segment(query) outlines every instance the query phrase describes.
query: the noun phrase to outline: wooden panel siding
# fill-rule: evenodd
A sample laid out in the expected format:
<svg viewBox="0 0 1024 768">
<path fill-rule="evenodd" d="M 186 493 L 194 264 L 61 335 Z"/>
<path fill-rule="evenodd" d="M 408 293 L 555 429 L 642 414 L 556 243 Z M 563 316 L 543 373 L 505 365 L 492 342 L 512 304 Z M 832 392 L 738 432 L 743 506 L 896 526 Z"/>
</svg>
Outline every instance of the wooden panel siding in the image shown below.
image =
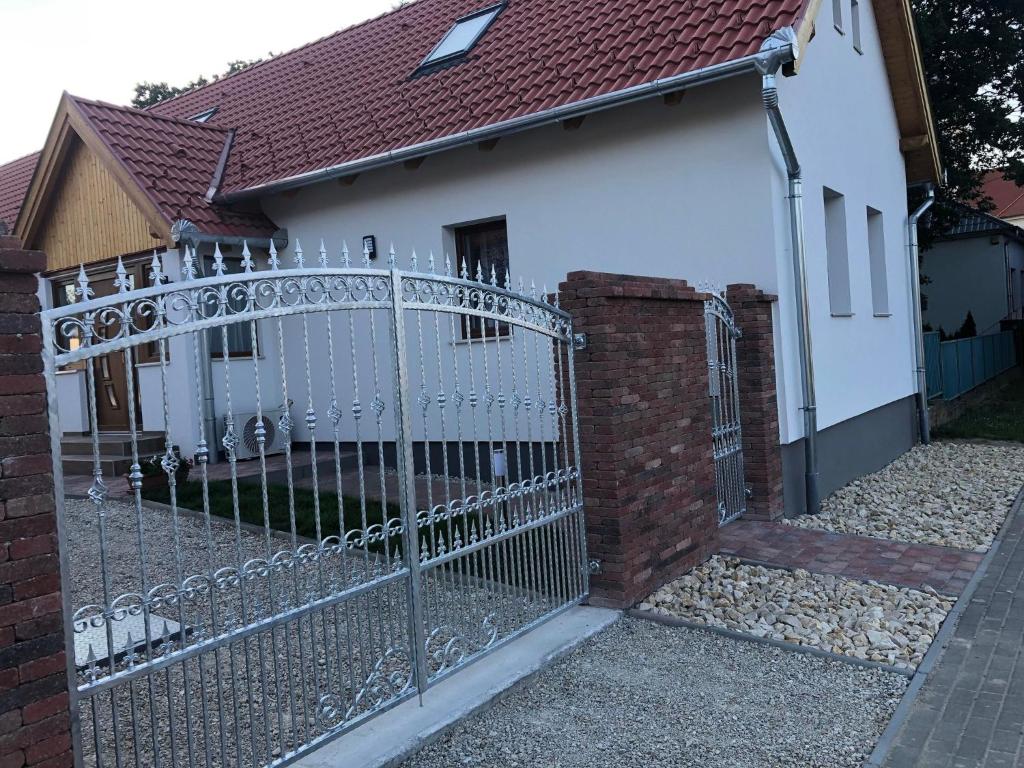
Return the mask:
<svg viewBox="0 0 1024 768">
<path fill-rule="evenodd" d="M 47 253 L 47 271 L 53 271 L 109 259 L 120 255 L 147 250 L 162 245 L 162 241 L 151 234 L 151 227 L 142 213 L 111 174 L 102 166 L 97 156 L 76 138 L 33 246 Z"/>
</svg>

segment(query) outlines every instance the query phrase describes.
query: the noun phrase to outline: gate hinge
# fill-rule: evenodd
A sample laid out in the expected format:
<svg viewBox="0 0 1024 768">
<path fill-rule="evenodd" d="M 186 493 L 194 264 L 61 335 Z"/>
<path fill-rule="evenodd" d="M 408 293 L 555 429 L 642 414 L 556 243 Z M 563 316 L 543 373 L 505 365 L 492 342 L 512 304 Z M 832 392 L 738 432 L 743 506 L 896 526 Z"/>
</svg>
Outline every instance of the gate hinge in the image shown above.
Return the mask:
<svg viewBox="0 0 1024 768">
<path fill-rule="evenodd" d="M 587 345 L 587 335 L 584 333 L 575 333 L 573 337 L 573 346 L 576 351 L 586 349 Z"/>
<path fill-rule="evenodd" d="M 599 574 L 602 572 L 601 561 L 596 559 L 590 559 L 588 562 L 588 569 L 590 574 L 593 575 Z"/>
</svg>

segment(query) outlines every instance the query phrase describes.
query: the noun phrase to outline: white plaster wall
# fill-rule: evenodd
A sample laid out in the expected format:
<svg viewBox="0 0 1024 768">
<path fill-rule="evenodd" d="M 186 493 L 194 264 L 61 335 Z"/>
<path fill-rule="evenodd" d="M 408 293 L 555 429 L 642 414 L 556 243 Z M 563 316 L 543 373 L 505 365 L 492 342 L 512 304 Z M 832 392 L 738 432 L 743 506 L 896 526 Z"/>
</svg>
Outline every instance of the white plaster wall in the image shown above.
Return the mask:
<svg viewBox="0 0 1024 768">
<path fill-rule="evenodd" d="M 386 248 L 393 241 L 404 265 L 415 248 L 423 265 L 430 250 L 439 258 L 451 249 L 444 227 L 500 216 L 506 216 L 512 276 L 553 290 L 569 271 L 586 269 L 724 283 L 743 281 L 774 292 L 777 283 L 770 201 L 771 168 L 757 78 L 752 76 L 691 90 L 680 105 L 669 107 L 657 99 L 587 117 L 580 130 L 569 132 L 553 125 L 502 139 L 491 153 L 470 147 L 427 158 L 418 171 L 395 167 L 361 175 L 352 187 L 333 181 L 262 201 L 273 221 L 288 229 L 292 247 L 298 238 L 310 261 L 322 237 L 337 264 L 343 239 L 357 258 L 362 236 L 375 234 L 382 254 L 375 266 L 386 267 Z M 311 346 L 321 368 L 314 372 L 314 398 L 321 415 L 329 402 L 323 358 L 325 332 L 320 318 L 311 321 Z M 285 321 L 295 342 L 286 346 L 290 371 L 301 374 L 303 363 L 301 320 Z M 289 380 L 297 438 L 307 435 L 301 423 L 306 406 L 304 382 Z M 445 361 L 454 347 L 458 355 L 463 392 L 467 392 L 470 348 L 443 334 Z M 473 344 L 478 391 L 483 392 L 483 344 Z M 493 340 L 486 345 L 495 392 L 497 352 Z M 426 379 L 436 381 L 436 352 L 425 357 Z M 389 393 L 391 364 L 378 364 L 385 394 Z M 372 362 L 364 351 L 358 363 L 361 376 L 369 376 Z M 504 370 L 510 370 L 509 342 L 501 342 Z M 341 359 L 347 359 L 347 335 L 335 342 Z M 360 397 L 365 412 L 371 398 L 364 383 Z M 418 384 L 418 361 L 414 363 L 414 391 Z M 424 344 L 433 344 L 433 331 L 429 328 Z M 350 378 L 347 362 L 338 366 Z M 360 337 L 369 333 L 364 318 Z M 501 385 L 509 393 L 510 379 Z"/>
<path fill-rule="evenodd" d="M 998 331 L 1000 321 L 1021 308 L 1021 276 L 1024 272 L 1024 245 L 1014 240 L 998 235 L 986 235 L 978 237 L 937 243 L 923 254 L 922 272 L 930 281 L 922 288 L 928 299 L 928 307 L 924 314 L 924 321 L 937 331 L 941 328 L 952 335 L 962 324 L 969 310 L 973 315 L 979 335 Z M 1008 292 L 1011 269 L 1016 269 L 1018 283 L 1014 288 L 1014 306 L 1010 307 Z"/>
<path fill-rule="evenodd" d="M 870 2 L 861 0 L 863 55 L 854 50 L 850 34 L 842 35 L 833 27 L 831 3 L 822 3 L 815 36 L 802 54 L 804 59 L 798 76 L 779 79 L 780 103 L 804 172 L 804 205 L 811 330 L 819 428 L 824 428 L 914 393 L 913 335 L 906 240 L 907 211 L 904 164 L 899 149 L 899 133 Z M 777 264 L 780 299 L 778 313 L 784 330 L 775 347 L 780 373 L 781 432 L 784 444 L 802 436 L 797 338 L 794 314 L 785 168 L 772 138 L 775 237 L 780 256 Z M 831 317 L 825 247 L 823 186 L 845 195 L 853 316 Z M 869 266 L 866 205 L 883 212 L 890 316 L 874 316 Z M 850 0 L 842 0 L 849 30 Z"/>
<path fill-rule="evenodd" d="M 193 335 L 188 332 L 168 339 L 166 369 L 162 376 L 160 362 L 141 363 L 137 365 L 141 396 L 142 426 L 147 431 L 167 431 L 173 443 L 180 446 L 183 454 L 189 455 L 195 451 L 200 437 L 201 407 L 197 396 L 200 385 L 197 374 Z M 225 363 L 221 357 L 211 360 L 217 435 L 204 434 L 211 451 L 219 447 L 224 417 L 230 406 L 237 427 L 241 415 L 256 411 L 257 378 L 261 385 L 261 401 L 265 408 L 277 408 L 281 403 L 280 381 L 276 363 L 279 358 L 277 336 L 269 321 L 259 321 L 257 329 L 260 351 L 255 364 L 251 357 L 232 359 Z M 164 263 L 164 269 L 176 283 L 181 279 L 181 264 L 179 251 L 170 251 Z M 266 269 L 265 256 L 259 253 L 255 257 L 259 269 Z M 166 380 L 166 402 L 169 419 L 165 419 L 163 378 Z M 199 252 L 200 258 L 212 250 L 205 245 Z M 226 249 L 228 258 L 238 257 L 236 252 Z"/>
</svg>

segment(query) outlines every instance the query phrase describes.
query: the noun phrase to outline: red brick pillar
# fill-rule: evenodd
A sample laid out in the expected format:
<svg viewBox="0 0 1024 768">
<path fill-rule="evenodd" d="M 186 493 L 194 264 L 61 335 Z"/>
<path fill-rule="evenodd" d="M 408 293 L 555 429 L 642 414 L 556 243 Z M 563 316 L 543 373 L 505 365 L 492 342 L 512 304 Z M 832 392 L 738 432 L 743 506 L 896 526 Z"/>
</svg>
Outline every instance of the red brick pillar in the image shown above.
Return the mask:
<svg viewBox="0 0 1024 768">
<path fill-rule="evenodd" d="M 758 520 L 775 520 L 783 516 L 783 481 L 776 385 L 772 315 L 772 304 L 778 299 L 749 284 L 734 284 L 727 287 L 727 299 L 742 335 L 737 341 L 737 371 L 739 387 L 745 476 L 746 483 L 751 492 L 745 518 Z"/>
<path fill-rule="evenodd" d="M 574 271 L 560 287 L 561 306 L 573 315 L 576 331 L 587 334 L 587 348 L 576 353 L 577 396 L 589 555 L 600 563 L 600 571 L 591 578 L 591 603 L 622 608 L 637 603 L 655 589 L 703 561 L 718 549 L 718 538 L 703 309 L 703 295 L 683 281 Z"/>
<path fill-rule="evenodd" d="M 44 380 L 42 370 L 37 274 L 46 267 L 43 253 L 21 250 L 17 238 L 0 237 L 0 529 L 0 759 L 0 766 L 12 768 L 27 766 L 54 768 L 72 765 L 68 690 L 57 535 Z"/>
</svg>

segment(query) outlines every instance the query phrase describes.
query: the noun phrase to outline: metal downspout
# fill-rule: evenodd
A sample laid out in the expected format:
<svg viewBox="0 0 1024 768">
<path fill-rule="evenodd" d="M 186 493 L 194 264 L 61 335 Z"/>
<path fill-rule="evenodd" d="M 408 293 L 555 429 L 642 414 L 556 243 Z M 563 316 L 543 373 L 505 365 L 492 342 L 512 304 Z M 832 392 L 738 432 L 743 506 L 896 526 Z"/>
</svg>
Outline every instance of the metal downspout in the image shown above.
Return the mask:
<svg viewBox="0 0 1024 768">
<path fill-rule="evenodd" d="M 806 254 L 803 213 L 802 171 L 779 106 L 776 73 L 783 64 L 796 59 L 798 55 L 795 32 L 790 28 L 786 28 L 775 33 L 766 40 L 761 49 L 762 57 L 759 66 L 762 76 L 762 99 L 772 128 L 784 158 L 788 179 L 788 196 L 796 313 L 798 337 L 804 435 L 805 493 L 806 513 L 817 514 L 820 510 L 816 405 L 806 269 Z"/>
<path fill-rule="evenodd" d="M 911 310 L 914 322 L 916 375 L 917 383 L 916 402 L 918 413 L 920 441 L 927 446 L 930 442 L 930 425 L 928 409 L 926 365 L 924 349 L 919 257 L 918 220 L 935 202 L 935 193 L 933 185 L 928 185 L 926 198 L 910 216 L 908 220 L 908 253 L 911 271 Z"/>
</svg>

